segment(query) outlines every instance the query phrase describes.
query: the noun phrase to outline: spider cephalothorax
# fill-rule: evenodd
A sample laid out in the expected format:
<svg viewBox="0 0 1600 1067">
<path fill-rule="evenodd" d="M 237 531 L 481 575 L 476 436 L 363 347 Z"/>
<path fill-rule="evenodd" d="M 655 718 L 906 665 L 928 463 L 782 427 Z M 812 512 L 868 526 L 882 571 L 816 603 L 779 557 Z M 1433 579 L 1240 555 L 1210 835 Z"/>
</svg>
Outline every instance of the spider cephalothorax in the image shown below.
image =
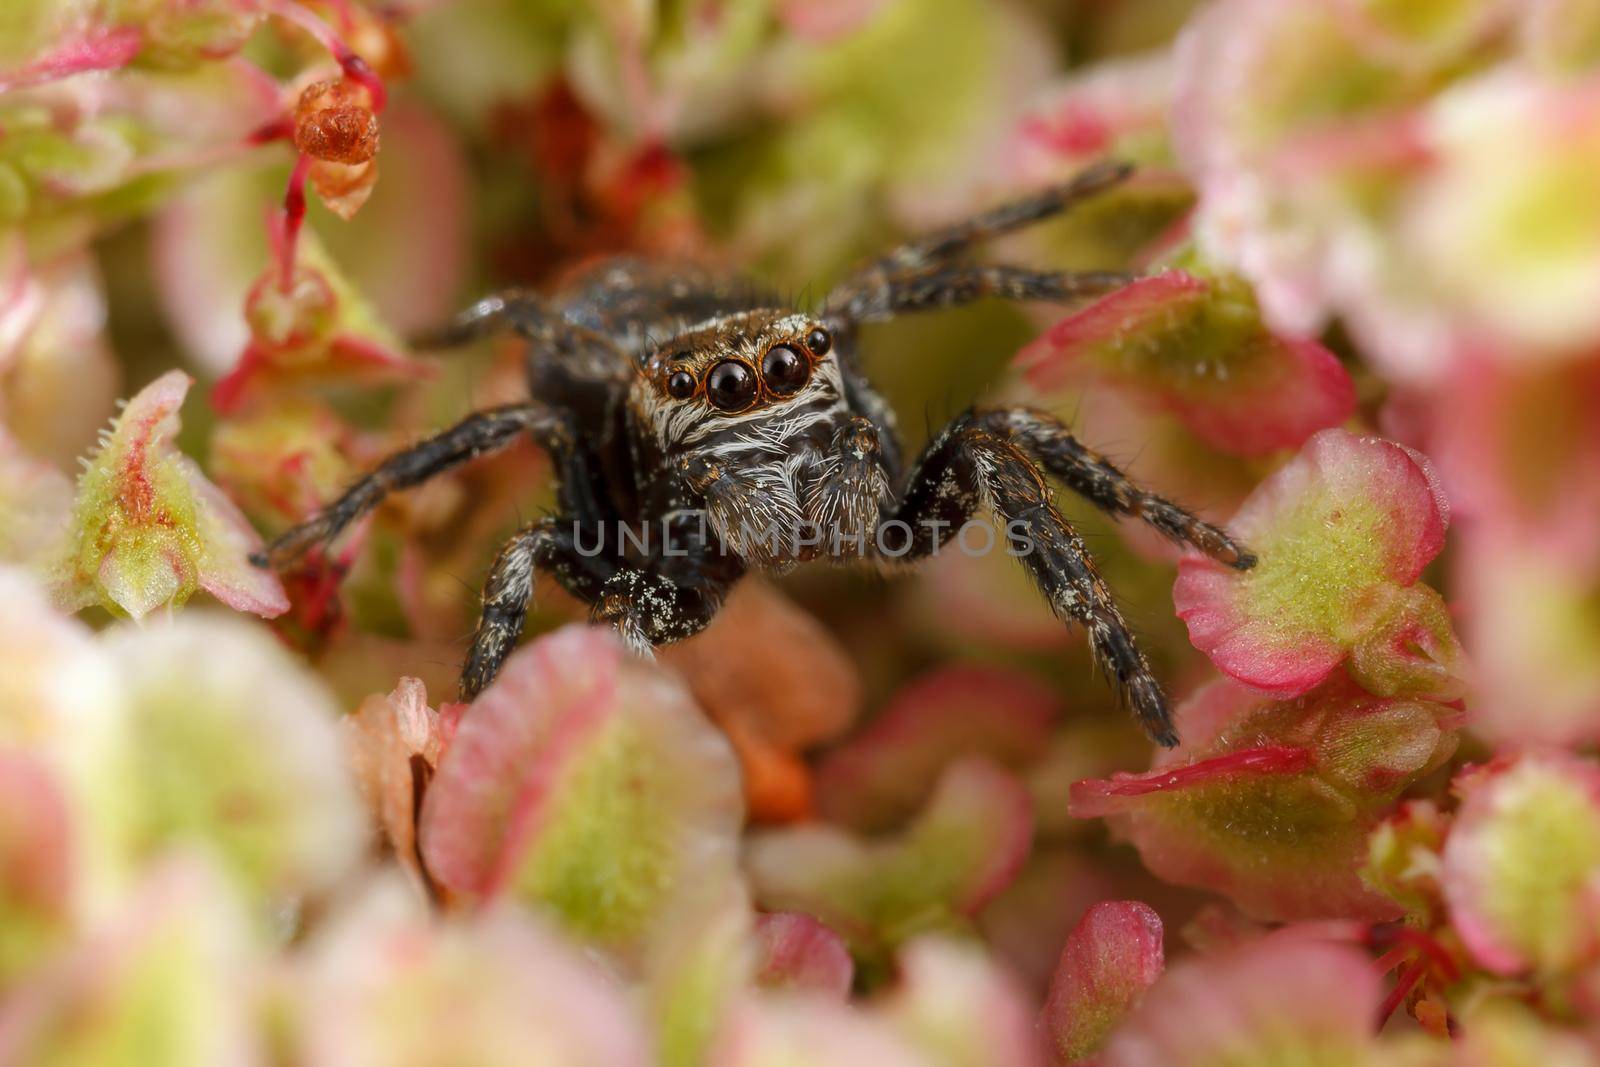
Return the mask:
<svg viewBox="0 0 1600 1067">
<path fill-rule="evenodd" d="M 646 442 L 647 465 L 672 474 L 702 499 L 707 522 L 724 545 L 747 561 L 771 568 L 805 561 L 837 548 L 836 555 L 858 555 L 890 491 L 886 469 L 877 461 L 876 428 L 851 410 L 841 365 L 833 356 L 833 334 L 818 318 L 769 309 L 717 317 L 674 337 L 650 354 L 630 390 L 629 410 Z"/>
<path fill-rule="evenodd" d="M 641 651 L 695 634 L 713 618 L 728 590 L 750 567 L 779 570 L 814 559 L 909 563 L 929 557 L 970 519 L 998 519 L 1009 550 L 1028 569 L 1058 617 L 1084 625 L 1094 651 L 1153 737 L 1175 744 L 1166 700 L 1080 538 L 1054 507 L 1050 477 L 1110 512 L 1136 518 L 1231 565 L 1248 568 L 1254 559 L 1215 527 L 1131 483 L 1112 463 L 1078 443 L 1052 415 L 1024 408 L 966 412 L 937 434 L 909 467 L 903 464 L 892 414 L 856 365 L 850 344 L 857 323 L 989 297 L 1062 301 L 1106 291 L 1129 280 L 1117 274 L 1042 271 L 973 263 L 964 258 L 977 241 L 1027 226 L 1125 178 L 1128 168 L 1107 163 L 1071 181 L 905 244 L 863 267 L 830 293 L 813 314 L 795 310 L 735 275 L 693 264 L 616 259 L 593 266 L 547 297 L 516 291 L 483 299 L 431 341 L 457 344 L 504 323 L 526 337 L 529 402 L 484 411 L 386 461 L 321 513 L 275 540 L 256 562 L 279 566 L 346 527 L 386 495 L 528 434 L 550 452 L 557 473 L 559 514 L 521 529 L 492 565 L 461 688 L 470 697 L 487 685 L 520 635 L 537 570 L 545 570 Z"/>
</svg>

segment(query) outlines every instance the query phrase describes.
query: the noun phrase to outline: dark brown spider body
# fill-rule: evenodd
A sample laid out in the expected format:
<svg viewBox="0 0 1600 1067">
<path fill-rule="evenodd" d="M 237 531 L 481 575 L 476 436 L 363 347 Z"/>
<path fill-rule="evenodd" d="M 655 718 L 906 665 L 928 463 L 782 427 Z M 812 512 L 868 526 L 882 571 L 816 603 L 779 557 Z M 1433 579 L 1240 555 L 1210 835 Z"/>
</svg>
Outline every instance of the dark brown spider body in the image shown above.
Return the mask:
<svg viewBox="0 0 1600 1067">
<path fill-rule="evenodd" d="M 971 264 L 963 258 L 975 241 L 1030 224 L 1123 178 L 1127 169 L 1108 164 L 1063 185 L 902 246 L 851 276 L 813 312 L 790 309 L 747 280 L 701 265 L 618 259 L 591 265 L 547 297 L 515 292 L 486 298 L 432 341 L 456 344 L 505 323 L 527 338 L 530 401 L 481 413 L 387 461 L 319 515 L 275 541 L 257 562 L 282 565 L 372 508 L 381 497 L 529 433 L 550 452 L 557 474 L 559 515 L 529 525 L 502 550 L 485 582 L 482 617 L 462 676 L 467 697 L 488 685 L 520 635 L 537 569 L 549 573 L 641 652 L 693 635 L 712 619 L 728 590 L 751 568 L 781 570 L 816 559 L 908 564 L 931 556 L 969 520 L 998 520 L 1006 548 L 1027 568 L 1059 617 L 1085 626 L 1093 649 L 1153 738 L 1175 744 L 1164 696 L 1080 538 L 1054 507 L 1048 475 L 1114 514 L 1133 516 L 1228 563 L 1245 568 L 1254 561 L 1222 532 L 1131 483 L 1114 465 L 1080 445 L 1054 417 L 1026 409 L 965 412 L 936 436 L 905 470 L 892 414 L 861 373 L 851 349 L 857 323 L 984 298 L 1067 300 L 1120 285 L 1126 277 Z"/>
</svg>

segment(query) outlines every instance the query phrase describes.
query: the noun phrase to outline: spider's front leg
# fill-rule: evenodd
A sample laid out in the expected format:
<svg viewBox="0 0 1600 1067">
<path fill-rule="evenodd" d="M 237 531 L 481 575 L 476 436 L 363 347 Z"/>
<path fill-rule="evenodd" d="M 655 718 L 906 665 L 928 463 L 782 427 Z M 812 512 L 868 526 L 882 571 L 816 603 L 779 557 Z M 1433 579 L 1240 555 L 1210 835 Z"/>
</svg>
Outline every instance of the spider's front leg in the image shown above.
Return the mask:
<svg viewBox="0 0 1600 1067">
<path fill-rule="evenodd" d="M 470 700 L 488 686 L 519 639 L 533 595 L 536 570 L 548 573 L 569 593 L 584 603 L 597 604 L 604 594 L 606 583 L 618 570 L 610 553 L 600 552 L 603 529 L 598 527 L 580 536 L 579 520 L 548 518 L 523 528 L 506 544 L 492 564 L 482 592 L 480 617 L 461 676 L 460 688 L 463 699 Z"/>
<path fill-rule="evenodd" d="M 1023 408 L 983 412 L 976 416 L 977 423 L 1011 439 L 1067 487 L 1107 513 L 1139 519 L 1176 542 L 1192 546 L 1213 559 L 1240 570 L 1250 569 L 1257 558 L 1222 530 L 1168 500 L 1142 488 L 1105 457 L 1081 444 L 1061 421 L 1044 412 Z"/>
<path fill-rule="evenodd" d="M 1058 618 L 1085 626 L 1093 650 L 1151 737 L 1166 747 L 1177 743 L 1166 698 L 1113 599 L 1083 541 L 1054 506 L 1048 484 L 1030 457 L 1018 445 L 968 413 L 959 417 L 927 446 L 914 468 L 904 496 L 889 518 L 906 525 L 908 542 L 904 550 L 886 536 L 891 527 L 886 523 L 879 545 L 890 558 L 917 559 L 933 554 L 942 536 L 945 540 L 986 505 L 1002 523 L 1012 551 L 1028 570 Z"/>
<path fill-rule="evenodd" d="M 571 454 L 574 435 L 570 417 L 539 404 L 525 403 L 477 412 L 450 428 L 388 458 L 315 516 L 288 530 L 249 558 L 257 566 L 278 569 L 287 566 L 315 545 L 330 541 L 355 521 L 376 507 L 390 492 L 414 486 L 477 457 L 503 449 L 525 432 L 554 453 Z"/>
<path fill-rule="evenodd" d="M 683 509 L 666 516 L 647 529 L 646 556 L 622 564 L 606 582 L 594 606 L 594 619 L 612 624 L 629 647 L 639 654 L 649 656 L 654 646 L 680 641 L 701 631 L 713 620 L 728 593 L 746 571 L 744 561 L 727 551 L 712 535 L 701 512 Z"/>
<path fill-rule="evenodd" d="M 593 610 L 594 620 L 614 626 L 628 647 L 641 656 L 650 657 L 655 646 L 672 643 L 693 636 L 705 628 L 717 614 L 732 583 L 711 576 L 681 580 L 655 571 L 627 567 L 618 570 L 607 582 Z"/>
</svg>

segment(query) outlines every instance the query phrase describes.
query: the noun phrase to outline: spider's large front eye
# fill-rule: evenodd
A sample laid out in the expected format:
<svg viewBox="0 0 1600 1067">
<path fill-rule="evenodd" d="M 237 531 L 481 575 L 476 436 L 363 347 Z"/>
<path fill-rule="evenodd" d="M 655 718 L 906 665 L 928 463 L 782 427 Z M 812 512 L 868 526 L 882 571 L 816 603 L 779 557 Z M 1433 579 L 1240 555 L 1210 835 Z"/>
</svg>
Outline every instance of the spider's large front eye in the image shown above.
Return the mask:
<svg viewBox="0 0 1600 1067">
<path fill-rule="evenodd" d="M 694 394 L 697 383 L 693 374 L 683 369 L 672 373 L 669 377 L 667 383 L 668 394 L 677 399 L 686 399 Z"/>
<path fill-rule="evenodd" d="M 723 410 L 734 411 L 746 408 L 755 397 L 757 386 L 756 378 L 750 368 L 739 362 L 730 360 L 718 363 L 711 369 L 706 380 L 707 395 L 713 405 Z"/>
<path fill-rule="evenodd" d="M 762 362 L 762 377 L 771 392 L 778 395 L 791 395 L 804 386 L 809 375 L 809 367 L 805 358 L 793 348 L 786 345 L 777 345 L 768 351 Z"/>
</svg>

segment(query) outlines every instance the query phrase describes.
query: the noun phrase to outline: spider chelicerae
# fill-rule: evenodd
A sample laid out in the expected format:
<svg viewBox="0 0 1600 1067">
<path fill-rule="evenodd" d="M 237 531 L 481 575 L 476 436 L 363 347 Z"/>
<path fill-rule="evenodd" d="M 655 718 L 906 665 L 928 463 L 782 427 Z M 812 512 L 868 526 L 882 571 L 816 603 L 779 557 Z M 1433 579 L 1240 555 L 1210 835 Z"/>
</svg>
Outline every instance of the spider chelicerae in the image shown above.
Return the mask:
<svg viewBox="0 0 1600 1067">
<path fill-rule="evenodd" d="M 701 265 L 621 259 L 600 262 L 548 297 L 515 290 L 483 299 L 424 342 L 443 348 L 508 326 L 527 340 L 528 401 L 486 410 L 385 460 L 324 510 L 283 534 L 252 559 L 259 566 L 281 567 L 348 527 L 384 497 L 528 435 L 550 454 L 556 475 L 558 512 L 518 530 L 491 565 L 460 687 L 468 699 L 489 684 L 520 636 L 537 571 L 544 570 L 640 651 L 695 635 L 711 621 L 729 590 L 749 569 L 781 569 L 816 558 L 903 564 L 925 559 L 970 519 L 993 517 L 1059 618 L 1084 625 L 1095 654 L 1151 736 L 1165 746 L 1177 743 L 1165 697 L 1082 540 L 1054 506 L 1047 475 L 1111 514 L 1134 517 L 1232 567 L 1249 568 L 1255 559 L 1221 530 L 1138 486 L 1049 414 L 1025 408 L 965 411 L 937 433 L 909 467 L 904 464 L 893 415 L 857 365 L 853 345 L 858 324 L 988 298 L 1065 302 L 1115 289 L 1130 279 L 1119 273 L 1043 271 L 967 260 L 975 243 L 1034 224 L 1126 179 L 1129 166 L 1103 162 L 1064 183 L 903 244 L 850 275 L 810 313 L 789 308 L 745 279 Z"/>
</svg>

